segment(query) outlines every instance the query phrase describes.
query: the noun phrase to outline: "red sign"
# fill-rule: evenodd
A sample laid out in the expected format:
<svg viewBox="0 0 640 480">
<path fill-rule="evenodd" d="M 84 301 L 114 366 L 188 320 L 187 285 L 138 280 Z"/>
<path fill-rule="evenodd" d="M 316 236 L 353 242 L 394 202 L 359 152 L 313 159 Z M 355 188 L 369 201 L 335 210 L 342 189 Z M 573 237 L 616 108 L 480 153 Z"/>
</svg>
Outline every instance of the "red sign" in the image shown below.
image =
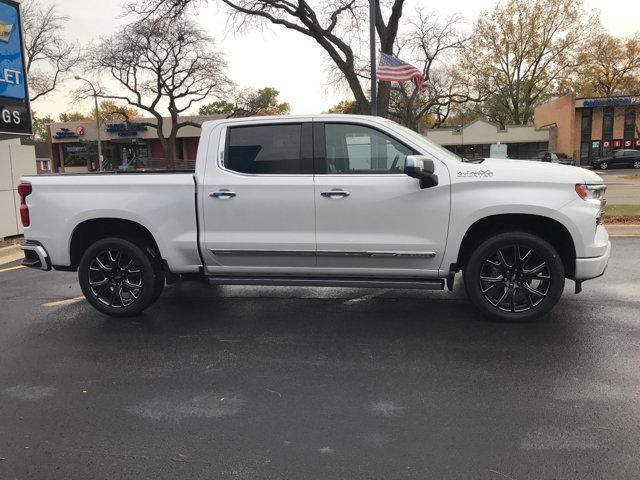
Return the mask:
<svg viewBox="0 0 640 480">
<path fill-rule="evenodd" d="M 621 148 L 622 146 L 622 140 L 614 140 L 613 143 L 613 147 L 616 148 Z"/>
<path fill-rule="evenodd" d="M 611 146 L 611 142 L 609 140 L 605 140 L 604 142 L 603 140 L 603 147 L 606 148 L 610 148 Z"/>
<path fill-rule="evenodd" d="M 77 126 L 75 130 L 76 134 L 79 136 L 81 136 L 85 135 L 85 128 L 82 126 Z"/>
<path fill-rule="evenodd" d="M 640 148 L 640 139 L 636 139 L 635 142 L 635 146 L 638 148 Z"/>
<path fill-rule="evenodd" d="M 633 141 L 631 140 L 625 140 L 624 143 L 624 147 L 627 148 L 631 148 L 633 144 Z"/>
</svg>

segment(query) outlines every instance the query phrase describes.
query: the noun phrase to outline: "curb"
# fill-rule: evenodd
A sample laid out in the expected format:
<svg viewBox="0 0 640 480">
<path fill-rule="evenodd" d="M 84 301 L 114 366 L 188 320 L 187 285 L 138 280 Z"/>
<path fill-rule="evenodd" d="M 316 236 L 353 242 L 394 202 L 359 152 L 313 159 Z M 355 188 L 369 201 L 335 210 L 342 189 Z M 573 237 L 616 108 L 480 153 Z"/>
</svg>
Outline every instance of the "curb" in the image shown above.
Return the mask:
<svg viewBox="0 0 640 480">
<path fill-rule="evenodd" d="M 19 245 L 11 245 L 13 246 L 4 247 L 0 248 L 0 265 L 16 261 L 22 259 L 24 255 Z"/>
<path fill-rule="evenodd" d="M 611 237 L 640 237 L 640 224 L 634 224 L 606 225 L 605 223 L 605 227 Z"/>
</svg>

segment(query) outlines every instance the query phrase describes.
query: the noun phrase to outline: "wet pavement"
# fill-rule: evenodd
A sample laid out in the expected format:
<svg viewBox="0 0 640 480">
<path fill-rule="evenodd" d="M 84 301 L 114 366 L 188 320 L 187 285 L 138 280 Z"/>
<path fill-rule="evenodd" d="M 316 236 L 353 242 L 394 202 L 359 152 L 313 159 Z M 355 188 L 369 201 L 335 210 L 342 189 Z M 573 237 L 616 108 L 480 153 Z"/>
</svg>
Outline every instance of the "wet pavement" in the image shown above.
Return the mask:
<svg viewBox="0 0 640 480">
<path fill-rule="evenodd" d="M 329 479 L 636 479 L 640 468 L 640 238 L 616 238 L 610 265 L 605 277 L 585 283 L 583 294 L 574 295 L 571 281 L 555 311 L 536 323 L 516 325 L 483 321 L 466 300 L 459 278 L 454 292 L 294 288 L 210 287 L 192 283 L 168 287 L 160 300 L 141 317 L 130 320 L 106 319 L 81 299 L 74 273 L 0 269 L 0 479 L 110 479 L 127 478 L 180 479 Z"/>
</svg>

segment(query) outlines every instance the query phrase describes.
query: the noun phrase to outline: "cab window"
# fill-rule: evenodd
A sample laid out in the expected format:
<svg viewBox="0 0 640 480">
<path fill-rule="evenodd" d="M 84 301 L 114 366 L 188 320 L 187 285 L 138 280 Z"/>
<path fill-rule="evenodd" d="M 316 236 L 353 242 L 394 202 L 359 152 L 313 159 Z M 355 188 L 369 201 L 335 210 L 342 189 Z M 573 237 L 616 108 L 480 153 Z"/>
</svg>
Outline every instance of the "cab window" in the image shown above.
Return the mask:
<svg viewBox="0 0 640 480">
<path fill-rule="evenodd" d="M 298 174 L 307 173 L 302 158 L 302 124 L 280 124 L 276 125 L 266 125 L 231 127 L 228 131 L 227 144 L 224 159 L 224 166 L 228 169 L 236 172 L 248 174 Z"/>
<path fill-rule="evenodd" d="M 323 170 L 327 174 L 397 174 L 403 172 L 406 157 L 414 153 L 411 149 L 396 140 L 381 132 L 372 128 L 358 125 L 334 123 L 336 124 L 326 123 L 325 128 L 325 165 Z"/>
</svg>

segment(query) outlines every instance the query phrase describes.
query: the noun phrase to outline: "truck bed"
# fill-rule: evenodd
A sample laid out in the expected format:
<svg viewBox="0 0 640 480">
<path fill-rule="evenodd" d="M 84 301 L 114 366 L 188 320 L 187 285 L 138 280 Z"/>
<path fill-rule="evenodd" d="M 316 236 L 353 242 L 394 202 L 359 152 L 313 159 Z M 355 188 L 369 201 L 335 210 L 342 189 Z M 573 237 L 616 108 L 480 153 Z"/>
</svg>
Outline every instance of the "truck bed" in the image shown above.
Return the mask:
<svg viewBox="0 0 640 480">
<path fill-rule="evenodd" d="M 162 256 L 170 266 L 178 271 L 195 272 L 202 266 L 197 245 L 197 224 L 195 198 L 195 182 L 193 172 L 162 170 L 154 171 L 110 172 L 79 174 L 57 174 L 23 177 L 23 181 L 31 183 L 34 191 L 26 198 L 31 214 L 30 237 L 39 239 L 51 257 L 51 263 L 55 266 L 67 267 L 71 265 L 70 248 L 75 230 L 83 223 L 94 219 L 115 218 L 135 222 L 148 230 L 156 240 Z"/>
</svg>

